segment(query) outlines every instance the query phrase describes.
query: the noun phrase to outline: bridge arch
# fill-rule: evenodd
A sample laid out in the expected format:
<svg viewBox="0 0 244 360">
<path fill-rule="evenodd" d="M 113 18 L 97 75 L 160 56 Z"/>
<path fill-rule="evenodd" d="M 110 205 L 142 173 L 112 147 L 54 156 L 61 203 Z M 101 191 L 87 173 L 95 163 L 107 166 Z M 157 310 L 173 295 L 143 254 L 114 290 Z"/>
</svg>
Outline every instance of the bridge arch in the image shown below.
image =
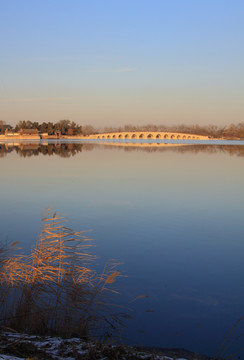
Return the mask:
<svg viewBox="0 0 244 360">
<path fill-rule="evenodd" d="M 173 139 L 181 140 L 179 139 L 200 140 L 198 139 L 208 140 L 208 136 L 202 136 L 198 134 L 181 133 L 175 132 L 156 131 L 148 132 L 150 131 L 146 131 L 136 132 L 138 131 L 128 132 L 123 131 L 119 132 L 111 132 L 95 134 L 90 136 L 91 139 L 125 139 L 152 139 L 159 140 L 163 139 L 165 140 L 170 139 L 175 140 Z"/>
</svg>

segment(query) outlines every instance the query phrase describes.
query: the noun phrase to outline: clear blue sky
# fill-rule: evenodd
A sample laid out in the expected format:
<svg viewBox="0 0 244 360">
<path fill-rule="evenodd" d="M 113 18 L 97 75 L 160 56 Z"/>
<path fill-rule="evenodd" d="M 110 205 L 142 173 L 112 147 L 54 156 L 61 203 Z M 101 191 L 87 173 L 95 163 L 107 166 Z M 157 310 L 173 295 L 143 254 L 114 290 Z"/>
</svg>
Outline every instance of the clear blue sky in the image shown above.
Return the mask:
<svg viewBox="0 0 244 360">
<path fill-rule="evenodd" d="M 131 124 L 206 124 L 214 123 L 218 125 L 244 122 L 244 0 L 0 0 L 0 119 L 12 124 L 20 120 L 45 121 L 57 121 L 63 119 L 69 119 L 81 124 L 91 124 L 95 126 L 105 126 Z"/>
</svg>

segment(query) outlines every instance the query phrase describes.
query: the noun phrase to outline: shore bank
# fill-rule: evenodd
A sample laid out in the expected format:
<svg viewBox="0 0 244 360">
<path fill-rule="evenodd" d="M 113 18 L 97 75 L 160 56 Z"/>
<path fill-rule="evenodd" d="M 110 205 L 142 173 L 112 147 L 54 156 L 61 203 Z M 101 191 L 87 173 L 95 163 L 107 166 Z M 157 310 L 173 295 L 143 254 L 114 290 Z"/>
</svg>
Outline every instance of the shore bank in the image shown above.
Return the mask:
<svg viewBox="0 0 244 360">
<path fill-rule="evenodd" d="M 82 339 L 76 338 L 65 339 L 58 337 L 31 335 L 8 332 L 0 333 L 0 359 L 10 360 L 22 360 L 26 359 L 39 360 L 45 359 L 54 360 L 60 360 L 64 359 L 75 360 L 112 360 L 116 359 L 121 360 L 135 360 L 139 359 L 150 360 L 210 360 L 211 358 L 206 356 L 182 349 L 176 349 L 140 347 L 130 347 L 125 345 L 101 343 L 94 341 L 86 341 Z"/>
</svg>

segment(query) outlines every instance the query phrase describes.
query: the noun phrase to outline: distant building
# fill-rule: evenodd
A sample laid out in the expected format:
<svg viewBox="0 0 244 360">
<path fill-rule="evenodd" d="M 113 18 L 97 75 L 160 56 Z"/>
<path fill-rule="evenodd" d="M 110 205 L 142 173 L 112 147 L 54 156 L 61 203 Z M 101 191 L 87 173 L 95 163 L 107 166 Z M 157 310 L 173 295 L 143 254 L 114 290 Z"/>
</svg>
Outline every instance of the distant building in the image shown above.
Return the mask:
<svg viewBox="0 0 244 360">
<path fill-rule="evenodd" d="M 36 129 L 20 129 L 19 134 L 23 136 L 24 135 L 39 135 L 39 131 Z"/>
<path fill-rule="evenodd" d="M 13 132 L 12 130 L 8 129 L 6 129 L 5 132 L 5 136 L 11 136 L 9 137 L 14 136 L 19 136 L 20 135 L 19 132 Z"/>
<path fill-rule="evenodd" d="M 3 134 L 7 131 L 5 130 L 10 130 L 12 127 L 10 125 L 4 124 L 0 121 L 0 134 Z"/>
<path fill-rule="evenodd" d="M 21 137 L 19 138 L 27 137 L 27 138 L 29 137 L 33 139 L 37 139 L 40 138 L 40 135 L 38 130 L 36 129 L 20 129 L 19 132 L 14 132 L 13 130 L 7 129 L 5 131 L 5 136 L 8 137 Z"/>
<path fill-rule="evenodd" d="M 43 139 L 44 139 L 49 137 L 48 133 L 40 133 L 40 138 Z"/>
</svg>

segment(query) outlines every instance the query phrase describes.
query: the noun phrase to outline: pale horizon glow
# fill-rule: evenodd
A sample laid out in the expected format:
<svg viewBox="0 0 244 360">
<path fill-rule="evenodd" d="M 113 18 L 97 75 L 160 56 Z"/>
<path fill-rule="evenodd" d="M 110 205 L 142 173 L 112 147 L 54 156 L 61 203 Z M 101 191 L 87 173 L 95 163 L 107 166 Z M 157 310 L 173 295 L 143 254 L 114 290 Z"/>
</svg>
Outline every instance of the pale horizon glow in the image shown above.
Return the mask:
<svg viewBox="0 0 244 360">
<path fill-rule="evenodd" d="M 56 122 L 62 119 L 68 119 L 82 125 L 90 124 L 94 127 L 155 124 L 160 125 L 194 124 L 205 125 L 212 124 L 223 126 L 244 121 L 244 109 L 243 105 L 244 91 L 244 3 L 239 0 L 207 0 L 203 1 L 185 0 L 160 1 L 135 0 L 101 1 L 58 0 L 48 1 L 15 0 L 1 3 L 0 26 L 1 35 L 0 80 L 0 119 L 12 125 L 16 124 L 19 120 L 44 121 Z"/>
</svg>

